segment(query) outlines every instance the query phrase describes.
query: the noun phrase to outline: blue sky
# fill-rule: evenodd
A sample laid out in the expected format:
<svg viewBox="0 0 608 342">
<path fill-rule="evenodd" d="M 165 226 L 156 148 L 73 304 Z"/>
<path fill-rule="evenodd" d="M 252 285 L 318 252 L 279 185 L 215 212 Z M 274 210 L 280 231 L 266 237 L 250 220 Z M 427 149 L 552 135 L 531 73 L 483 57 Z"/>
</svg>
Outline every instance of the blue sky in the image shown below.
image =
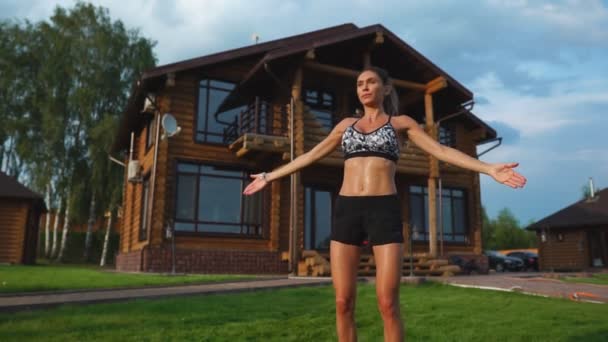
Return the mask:
<svg viewBox="0 0 608 342">
<path fill-rule="evenodd" d="M 113 19 L 121 19 L 129 28 L 139 28 L 143 35 L 158 42 L 155 52 L 161 65 L 252 44 L 252 34 L 258 34 L 261 42 L 350 22 L 361 27 L 381 23 L 472 91 L 476 100 L 474 112 L 493 127 L 503 139 L 504 144 L 481 157 L 486 162 L 518 161 L 522 165 L 517 169 L 529 179 L 525 189 L 514 190 L 496 183 L 486 175 L 481 178 L 482 200 L 491 218 L 503 207 L 509 207 L 522 223 L 540 219 L 580 199 L 582 187 L 592 176 L 597 187 L 608 188 L 608 66 L 608 1 L 528 1 L 524 0 L 452 1 L 317 1 L 264 0 L 228 1 L 178 1 L 102 0 L 94 3 L 108 8 Z M 36 21 L 48 19 L 56 4 L 69 8 L 75 1 L 2 0 L 0 4 L 0 19 L 15 18 Z"/>
</svg>

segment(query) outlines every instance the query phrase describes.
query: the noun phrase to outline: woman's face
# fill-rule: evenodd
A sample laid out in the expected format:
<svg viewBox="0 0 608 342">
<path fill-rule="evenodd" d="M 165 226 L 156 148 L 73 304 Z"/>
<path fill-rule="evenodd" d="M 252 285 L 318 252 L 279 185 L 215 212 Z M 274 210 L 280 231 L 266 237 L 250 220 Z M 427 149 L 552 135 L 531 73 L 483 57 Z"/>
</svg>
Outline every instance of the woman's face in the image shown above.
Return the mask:
<svg viewBox="0 0 608 342">
<path fill-rule="evenodd" d="M 360 74 L 357 80 L 357 93 L 359 100 L 364 106 L 373 107 L 380 107 L 382 104 L 387 91 L 387 87 L 383 84 L 381 79 L 375 72 L 368 70 Z"/>
</svg>

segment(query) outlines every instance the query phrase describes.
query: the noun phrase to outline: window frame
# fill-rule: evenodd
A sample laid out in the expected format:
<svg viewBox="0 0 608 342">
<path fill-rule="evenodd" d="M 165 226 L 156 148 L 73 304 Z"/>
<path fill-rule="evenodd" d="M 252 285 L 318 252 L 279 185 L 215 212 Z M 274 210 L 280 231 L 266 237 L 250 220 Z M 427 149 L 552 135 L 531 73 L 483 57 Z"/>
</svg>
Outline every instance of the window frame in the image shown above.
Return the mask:
<svg viewBox="0 0 608 342">
<path fill-rule="evenodd" d="M 148 213 L 150 205 L 149 201 L 150 197 L 150 174 L 148 174 L 143 177 L 141 191 L 141 197 L 140 220 L 140 224 L 138 237 L 138 241 L 141 242 L 147 240 L 148 236 Z"/>
<path fill-rule="evenodd" d="M 312 243 L 316 242 L 316 219 L 315 210 L 311 211 L 311 231 L 310 242 L 308 239 L 306 228 L 307 224 L 306 199 L 306 190 L 309 189 L 313 192 L 319 191 L 324 192 L 328 192 L 330 197 L 331 206 L 330 211 L 330 237 L 331 235 L 331 229 L 334 224 L 334 218 L 335 202 L 336 192 L 335 188 L 330 186 L 311 183 L 303 183 L 304 195 L 304 199 L 303 226 L 304 230 L 303 239 L 303 245 L 306 250 L 307 242 Z M 329 245 L 327 249 L 317 249 L 314 245 L 310 248 L 319 251 L 329 251 Z M 311 207 L 315 208 L 314 196 L 311 200 Z"/>
<path fill-rule="evenodd" d="M 261 195 L 259 234 L 249 234 L 220 232 L 198 231 L 196 225 L 203 224 L 208 224 L 234 226 L 253 226 L 256 224 L 246 223 L 243 222 L 243 202 L 241 202 L 240 215 L 240 222 L 238 223 L 203 221 L 198 220 L 198 210 L 200 194 L 200 177 L 225 178 L 236 179 L 236 178 L 217 175 L 212 175 L 206 174 L 200 171 L 200 166 L 217 167 L 229 171 L 241 172 L 242 176 L 241 180 L 249 180 L 249 174 L 256 173 L 256 170 L 252 170 L 246 167 L 230 164 L 205 161 L 184 159 L 176 159 L 174 163 L 173 168 L 175 179 L 174 185 L 172 223 L 175 225 L 180 222 L 194 224 L 196 231 L 184 231 L 174 230 L 176 236 L 207 237 L 214 237 L 259 240 L 268 240 L 270 231 L 269 213 L 270 199 L 270 191 L 262 190 Z M 194 209 L 195 211 L 194 220 L 191 221 L 177 218 L 177 207 L 179 195 L 178 190 L 178 179 L 180 174 L 191 175 L 196 175 L 195 198 Z M 178 169 L 180 164 L 188 164 L 195 165 L 199 168 L 197 172 L 180 172 Z M 241 185 L 242 190 L 245 185 Z"/>
<path fill-rule="evenodd" d="M 211 77 L 203 77 L 198 79 L 197 86 L 195 90 L 195 97 L 196 99 L 194 111 L 194 117 L 192 138 L 195 144 L 201 144 L 219 146 L 227 146 L 229 145 L 222 142 L 216 142 L 207 140 L 209 135 L 222 137 L 222 133 L 217 133 L 208 131 L 209 117 L 209 101 L 210 89 L 225 91 L 229 94 L 237 87 L 238 83 L 226 79 Z M 198 127 L 199 123 L 199 113 L 201 105 L 200 101 L 201 97 L 200 91 L 204 88 L 200 84 L 204 81 L 208 82 L 205 88 L 206 92 L 205 113 L 205 125 L 203 130 L 199 131 Z M 229 84 L 233 84 L 233 88 L 229 90 L 215 86 L 211 86 L 211 82 L 215 81 Z M 202 134 L 205 138 L 200 140 L 198 136 Z"/>
<path fill-rule="evenodd" d="M 457 139 L 456 128 L 454 124 L 450 124 L 446 124 L 440 125 L 437 133 L 438 135 L 438 142 L 443 145 L 455 148 L 457 147 Z M 443 129 L 443 135 L 441 134 Z"/>
<path fill-rule="evenodd" d="M 305 87 L 302 90 L 302 102 L 313 110 L 319 110 L 317 111 L 327 112 L 330 116 L 330 126 L 328 127 L 322 126 L 330 131 L 335 126 L 337 121 L 335 112 L 337 107 L 336 98 L 335 92 L 325 88 Z M 313 104 L 307 101 L 308 99 L 307 92 L 312 91 L 317 92 L 316 100 L 317 101 Z M 331 96 L 331 105 L 324 105 L 323 100 L 323 94 L 327 94 Z M 325 122 L 321 121 L 321 125 Z"/>
<path fill-rule="evenodd" d="M 407 186 L 408 194 L 408 226 L 409 224 L 413 243 L 429 243 L 428 216 L 428 212 L 424 211 L 425 203 L 425 194 L 427 198 L 426 204 L 428 201 L 428 188 L 426 185 L 418 184 L 410 184 Z M 449 190 L 451 199 L 458 198 L 453 196 L 451 192 L 455 190 L 462 192 L 463 209 L 464 229 L 464 233 L 455 233 L 455 221 L 454 200 L 450 201 L 452 214 L 450 218 L 452 222 L 453 232 L 450 234 L 443 233 L 444 238 L 443 243 L 458 245 L 469 245 L 471 242 L 470 236 L 471 232 L 470 226 L 469 207 L 469 200 L 468 189 L 463 187 L 443 187 L 442 191 Z M 423 209 L 422 218 L 424 227 L 422 234 L 423 234 L 422 238 L 413 239 L 413 229 L 412 225 L 413 211 L 412 196 L 422 197 Z M 459 236 L 464 236 L 464 241 L 449 240 L 445 239 L 446 235 L 454 237 Z M 422 193 L 413 193 L 411 190 L 412 187 L 418 187 L 422 188 Z M 441 229 L 443 228 L 438 226 L 437 235 L 437 241 L 441 241 Z M 437 211 L 438 217 L 440 213 Z M 437 194 L 439 190 L 437 187 Z"/>
</svg>

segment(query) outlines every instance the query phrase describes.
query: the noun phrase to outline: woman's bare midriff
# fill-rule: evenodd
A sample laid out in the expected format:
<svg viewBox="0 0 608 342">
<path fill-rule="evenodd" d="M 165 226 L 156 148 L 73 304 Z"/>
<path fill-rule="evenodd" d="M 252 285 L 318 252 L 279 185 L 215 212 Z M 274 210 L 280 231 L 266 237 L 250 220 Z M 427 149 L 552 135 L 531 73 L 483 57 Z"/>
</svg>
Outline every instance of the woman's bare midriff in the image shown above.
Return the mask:
<svg viewBox="0 0 608 342">
<path fill-rule="evenodd" d="M 395 194 L 397 192 L 394 180 L 396 170 L 396 166 L 393 161 L 379 157 L 355 157 L 346 160 L 344 164 L 344 174 L 342 186 L 339 194 L 345 196 L 374 196 Z"/>
</svg>

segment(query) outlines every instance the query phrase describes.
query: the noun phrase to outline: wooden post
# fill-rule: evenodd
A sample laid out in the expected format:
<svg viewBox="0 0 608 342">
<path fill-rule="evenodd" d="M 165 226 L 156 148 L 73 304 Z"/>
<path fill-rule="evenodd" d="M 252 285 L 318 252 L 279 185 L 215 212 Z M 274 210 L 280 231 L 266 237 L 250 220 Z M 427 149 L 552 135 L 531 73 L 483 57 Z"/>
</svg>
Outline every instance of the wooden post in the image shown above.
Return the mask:
<svg viewBox="0 0 608 342">
<path fill-rule="evenodd" d="M 291 94 L 292 98 L 291 115 L 291 151 L 290 160 L 303 153 L 303 141 L 300 141 L 302 136 L 303 126 L 303 118 L 302 107 L 300 103 L 302 88 L 302 67 L 297 68 L 293 82 Z M 297 275 L 299 256 L 299 210 L 300 205 L 298 189 L 300 187 L 299 180 L 300 182 L 299 171 L 290 175 L 290 248 L 290 257 L 291 273 Z"/>
<path fill-rule="evenodd" d="M 433 258 L 437 256 L 437 229 L 436 182 L 438 175 L 438 161 L 434 156 L 429 156 L 429 172 L 428 183 L 428 201 L 429 215 L 428 219 L 429 225 L 429 255 Z M 434 121 L 434 114 L 433 109 L 432 94 L 428 93 L 425 96 L 426 131 L 433 139 L 437 140 L 437 136 L 436 127 Z"/>
</svg>

